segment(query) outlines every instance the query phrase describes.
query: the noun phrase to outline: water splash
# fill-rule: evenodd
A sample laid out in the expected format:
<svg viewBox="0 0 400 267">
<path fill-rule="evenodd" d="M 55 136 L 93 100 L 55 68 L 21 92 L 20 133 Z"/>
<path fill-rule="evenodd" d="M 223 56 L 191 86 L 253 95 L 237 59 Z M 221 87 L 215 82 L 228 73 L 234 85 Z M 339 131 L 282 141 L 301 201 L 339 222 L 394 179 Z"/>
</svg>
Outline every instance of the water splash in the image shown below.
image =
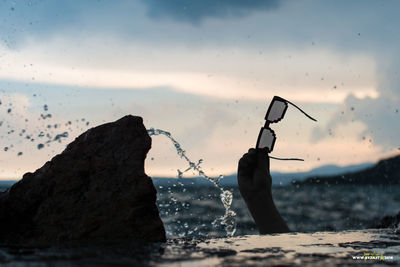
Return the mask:
<svg viewBox="0 0 400 267">
<path fill-rule="evenodd" d="M 80 131 L 86 130 L 89 123 L 85 118 L 76 119 L 73 126 L 71 119 L 64 123 L 57 120 L 57 115 L 54 117 L 50 112 L 50 108 L 47 104 L 43 103 L 42 110 L 31 112 L 28 107 L 20 104 L 19 95 L 11 93 L 5 93 L 0 90 L 0 112 L 3 116 L 0 122 L 0 138 L 5 146 L 3 146 L 3 152 L 16 152 L 18 157 L 25 155 L 24 151 L 29 145 L 35 147 L 39 150 L 51 147 L 56 143 L 64 143 L 70 136 L 75 134 L 76 128 Z M 38 97 L 34 93 L 32 97 Z M 29 144 L 25 143 L 30 140 Z M 35 105 L 34 110 L 37 108 Z M 21 126 L 24 127 L 20 130 Z"/>
<path fill-rule="evenodd" d="M 188 164 L 188 168 L 182 171 L 178 169 L 178 182 L 183 178 L 183 174 L 191 170 L 195 172 L 201 177 L 206 179 L 211 182 L 214 186 L 218 188 L 220 192 L 220 199 L 225 209 L 225 214 L 221 218 L 217 218 L 213 223 L 214 227 L 218 223 L 224 226 L 227 236 L 233 236 L 236 230 L 236 219 L 235 221 L 236 214 L 231 208 L 233 196 L 231 191 L 225 189 L 220 185 L 219 180 L 224 176 L 212 177 L 208 176 L 201 168 L 202 158 L 196 163 L 189 159 L 187 155 L 186 156 L 186 151 L 182 149 L 181 145 L 173 138 L 169 132 L 163 130 L 151 128 L 147 130 L 147 131 L 150 136 L 163 135 L 167 137 L 173 144 L 176 150 L 179 157 L 184 159 Z M 182 183 L 179 184 L 183 185 Z"/>
</svg>

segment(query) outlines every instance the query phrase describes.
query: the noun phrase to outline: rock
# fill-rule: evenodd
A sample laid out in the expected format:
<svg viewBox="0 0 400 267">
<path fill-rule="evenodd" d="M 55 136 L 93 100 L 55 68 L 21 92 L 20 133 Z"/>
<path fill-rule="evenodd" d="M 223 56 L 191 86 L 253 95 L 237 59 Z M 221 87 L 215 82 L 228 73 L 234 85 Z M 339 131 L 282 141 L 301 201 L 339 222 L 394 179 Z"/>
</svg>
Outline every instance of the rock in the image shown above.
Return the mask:
<svg viewBox="0 0 400 267">
<path fill-rule="evenodd" d="M 144 241 L 166 241 L 165 230 L 156 205 L 156 190 L 151 179 L 144 173 L 144 162 L 147 153 L 151 147 L 151 140 L 142 122 L 142 118 L 129 115 L 111 123 L 104 124 L 89 130 L 81 135 L 68 145 L 66 149 L 33 173 L 26 173 L 21 180 L 0 196 L 0 242 L 4 243 L 27 244 L 44 244 L 69 241 L 117 241 L 121 240 Z"/>
<path fill-rule="evenodd" d="M 400 227 L 400 212 L 398 212 L 397 215 L 393 216 L 386 216 L 381 219 L 379 223 L 374 224 L 371 228 L 396 228 Z"/>
</svg>

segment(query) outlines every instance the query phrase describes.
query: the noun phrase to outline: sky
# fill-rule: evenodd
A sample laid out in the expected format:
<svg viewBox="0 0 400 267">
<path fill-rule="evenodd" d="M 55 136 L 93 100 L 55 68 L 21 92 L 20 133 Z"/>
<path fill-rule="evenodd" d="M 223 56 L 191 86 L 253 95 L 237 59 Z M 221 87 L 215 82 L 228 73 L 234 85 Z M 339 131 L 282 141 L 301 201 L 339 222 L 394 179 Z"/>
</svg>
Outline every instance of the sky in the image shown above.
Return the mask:
<svg viewBox="0 0 400 267">
<path fill-rule="evenodd" d="M 342 1 L 216 0 L 189 1 L 185 0 L 165 0 L 106 1 L 102 0 L 66 1 L 44 0 L 28 1 L 2 0 L 0 7 L 0 179 L 21 178 L 24 173 L 34 171 L 64 149 L 67 144 L 89 128 L 118 119 L 127 114 L 141 116 L 147 129 L 152 127 L 168 131 L 179 142 L 193 161 L 203 160 L 202 167 L 208 175 L 228 175 L 236 172 L 238 159 L 254 145 L 270 101 L 275 94 L 295 103 L 319 121 L 314 123 L 291 106 L 281 122 L 270 126 L 278 136 L 272 156 L 304 158 L 304 162 L 271 160 L 271 170 L 285 172 L 306 171 L 325 164 L 348 165 L 374 161 L 400 153 L 400 113 L 399 61 L 400 33 L 397 29 L 400 22 L 398 1 Z M 146 173 L 151 176 L 175 176 L 178 169 L 185 169 L 186 163 L 177 156 L 171 143 L 163 136 L 154 136 L 151 149 L 146 160 Z"/>
</svg>

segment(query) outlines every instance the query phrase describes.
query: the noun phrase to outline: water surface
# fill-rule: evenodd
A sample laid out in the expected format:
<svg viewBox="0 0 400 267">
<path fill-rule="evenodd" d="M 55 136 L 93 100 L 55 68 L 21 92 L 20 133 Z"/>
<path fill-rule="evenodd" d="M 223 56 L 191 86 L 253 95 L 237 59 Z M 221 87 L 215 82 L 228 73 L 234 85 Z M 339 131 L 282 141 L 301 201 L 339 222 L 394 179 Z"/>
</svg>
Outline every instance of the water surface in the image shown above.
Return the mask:
<svg viewBox="0 0 400 267">
<path fill-rule="evenodd" d="M 254 235 L 226 238 L 179 238 L 170 240 L 164 244 L 143 245 L 132 243 L 123 243 L 102 245 L 78 244 L 40 248 L 18 247 L 0 247 L 0 262 L 2 266 L 102 266 L 119 265 L 142 266 L 278 266 L 333 265 L 400 265 L 400 237 L 391 230 L 363 230 L 332 232 L 300 233 L 281 234 L 260 236 Z M 366 255 L 375 255 L 376 259 L 361 259 Z"/>
</svg>

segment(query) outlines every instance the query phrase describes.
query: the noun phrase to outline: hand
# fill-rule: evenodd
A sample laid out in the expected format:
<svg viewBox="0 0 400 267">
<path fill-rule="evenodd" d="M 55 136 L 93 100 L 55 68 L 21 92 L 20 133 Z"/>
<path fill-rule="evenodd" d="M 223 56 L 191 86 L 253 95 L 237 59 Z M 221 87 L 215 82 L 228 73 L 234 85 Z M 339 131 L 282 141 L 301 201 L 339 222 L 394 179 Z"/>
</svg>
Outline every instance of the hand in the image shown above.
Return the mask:
<svg viewBox="0 0 400 267">
<path fill-rule="evenodd" d="M 248 152 L 239 160 L 238 172 L 238 183 L 240 192 L 245 201 L 250 201 L 255 198 L 258 198 L 262 195 L 271 195 L 271 189 L 272 181 L 269 170 L 269 158 L 267 153 L 267 149 L 258 149 L 250 148 Z"/>
<path fill-rule="evenodd" d="M 272 186 L 272 181 L 269 169 L 269 158 L 266 149 L 255 149 L 251 148 L 239 161 L 238 168 L 238 183 L 240 192 L 256 223 L 261 234 L 280 233 L 289 232 L 289 229 L 276 208 L 272 196 L 271 188 Z"/>
</svg>

